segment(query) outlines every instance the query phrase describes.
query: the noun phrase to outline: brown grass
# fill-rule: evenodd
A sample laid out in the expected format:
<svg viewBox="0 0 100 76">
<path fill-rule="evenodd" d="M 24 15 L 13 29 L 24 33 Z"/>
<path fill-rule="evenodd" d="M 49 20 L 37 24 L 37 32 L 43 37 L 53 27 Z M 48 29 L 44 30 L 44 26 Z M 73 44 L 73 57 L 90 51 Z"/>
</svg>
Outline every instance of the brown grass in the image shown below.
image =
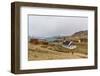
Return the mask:
<svg viewBox="0 0 100 76">
<path fill-rule="evenodd" d="M 65 48 L 60 45 L 62 44 L 47 44 L 49 45 L 40 44 L 34 45 L 36 44 L 29 43 L 28 48 L 28 60 L 46 60 L 61 59 L 76 59 L 83 58 L 87 58 L 87 43 L 79 43 L 75 44 L 77 45 L 77 48 L 72 50 L 70 49 Z"/>
</svg>

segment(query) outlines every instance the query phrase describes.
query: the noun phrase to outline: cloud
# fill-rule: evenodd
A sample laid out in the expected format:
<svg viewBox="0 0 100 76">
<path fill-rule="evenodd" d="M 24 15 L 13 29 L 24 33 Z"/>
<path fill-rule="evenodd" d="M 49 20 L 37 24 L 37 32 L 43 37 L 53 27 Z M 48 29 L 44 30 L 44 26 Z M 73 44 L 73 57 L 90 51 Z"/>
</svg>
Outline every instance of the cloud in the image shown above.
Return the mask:
<svg viewBox="0 0 100 76">
<path fill-rule="evenodd" d="M 59 36 L 66 35 L 64 36 L 70 35 L 78 31 L 87 30 L 88 28 L 88 17 L 75 17 L 67 16 L 69 17 L 65 16 L 67 17 L 59 16 L 44 16 L 40 15 L 42 16 L 34 15 L 30 15 L 29 18 L 29 22 L 28 27 L 29 25 L 29 29 L 28 33 L 29 31 L 29 36 L 36 37 L 46 37 Z"/>
</svg>

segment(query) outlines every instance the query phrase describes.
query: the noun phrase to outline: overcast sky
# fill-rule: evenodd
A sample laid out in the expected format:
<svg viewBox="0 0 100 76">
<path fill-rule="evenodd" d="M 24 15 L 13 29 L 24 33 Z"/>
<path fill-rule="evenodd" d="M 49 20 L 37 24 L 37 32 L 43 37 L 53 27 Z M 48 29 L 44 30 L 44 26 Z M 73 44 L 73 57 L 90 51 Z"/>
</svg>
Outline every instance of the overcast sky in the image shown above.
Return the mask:
<svg viewBox="0 0 100 76">
<path fill-rule="evenodd" d="M 88 18 L 86 17 L 73 17 L 67 16 L 69 17 L 65 16 L 67 17 L 59 16 L 43 16 L 33 15 L 29 15 L 29 19 L 28 17 L 29 21 L 29 25 L 28 23 L 29 28 L 28 30 L 29 36 L 34 37 L 38 37 L 36 38 L 41 37 L 45 37 L 60 36 L 66 36 L 71 35 L 76 32 L 86 30 L 88 29 Z"/>
</svg>

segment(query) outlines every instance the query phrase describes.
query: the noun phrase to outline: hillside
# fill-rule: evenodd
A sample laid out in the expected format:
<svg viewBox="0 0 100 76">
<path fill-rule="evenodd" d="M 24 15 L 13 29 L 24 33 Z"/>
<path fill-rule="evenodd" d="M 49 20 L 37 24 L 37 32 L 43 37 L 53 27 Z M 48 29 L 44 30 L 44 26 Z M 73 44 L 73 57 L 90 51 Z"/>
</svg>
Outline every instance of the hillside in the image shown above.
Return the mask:
<svg viewBox="0 0 100 76">
<path fill-rule="evenodd" d="M 88 46 L 87 42 L 87 38 L 88 34 L 87 33 L 89 32 L 85 31 L 80 31 L 78 32 L 77 32 L 73 34 L 70 36 L 58 36 L 50 37 L 42 39 L 32 38 L 29 40 L 28 47 L 28 51 L 29 49 L 28 54 L 28 60 L 46 60 L 51 59 L 49 60 L 56 59 L 74 59 L 83 58 L 87 58 L 88 53 L 88 49 L 87 44 Z M 65 41 L 73 41 L 73 44 L 77 47 L 74 49 L 69 49 L 65 47 L 64 46 L 63 42 Z"/>
<path fill-rule="evenodd" d="M 87 39 L 88 33 L 88 31 L 86 30 L 84 31 L 80 31 L 76 32 L 69 36 L 59 36 L 47 37 L 43 39 L 44 38 L 37 38 L 38 40 L 41 40 L 49 42 L 56 42 L 57 40 L 57 42 L 65 40 L 73 40 L 83 38 Z M 36 39 L 36 38 L 32 37 L 27 38 L 29 39 L 29 42 L 31 38 L 34 39 Z"/>
<path fill-rule="evenodd" d="M 86 38 L 88 35 L 88 31 L 86 30 L 84 31 L 80 31 L 73 34 L 72 37 L 77 37 Z"/>
<path fill-rule="evenodd" d="M 84 31 L 75 32 L 74 34 L 73 34 L 69 36 L 58 36 L 46 38 L 45 40 L 49 42 L 61 42 L 65 40 L 77 40 L 81 38 L 86 39 L 87 39 L 88 35 L 88 31 L 86 30 Z"/>
</svg>

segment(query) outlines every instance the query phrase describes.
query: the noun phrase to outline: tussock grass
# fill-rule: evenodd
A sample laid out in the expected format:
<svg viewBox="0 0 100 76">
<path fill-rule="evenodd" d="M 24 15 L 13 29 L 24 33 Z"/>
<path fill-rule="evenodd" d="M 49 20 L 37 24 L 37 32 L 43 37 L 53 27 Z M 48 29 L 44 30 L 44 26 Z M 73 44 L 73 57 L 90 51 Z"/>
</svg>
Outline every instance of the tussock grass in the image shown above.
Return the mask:
<svg viewBox="0 0 100 76">
<path fill-rule="evenodd" d="M 87 43 L 78 43 L 74 44 L 78 47 L 74 49 L 70 49 L 62 47 L 62 45 L 60 44 L 50 44 L 46 45 L 40 44 L 36 45 L 29 43 L 28 50 L 28 60 L 46 60 L 61 59 L 72 59 L 83 58 L 87 58 L 88 50 L 87 51 L 88 47 L 87 49 Z"/>
</svg>

